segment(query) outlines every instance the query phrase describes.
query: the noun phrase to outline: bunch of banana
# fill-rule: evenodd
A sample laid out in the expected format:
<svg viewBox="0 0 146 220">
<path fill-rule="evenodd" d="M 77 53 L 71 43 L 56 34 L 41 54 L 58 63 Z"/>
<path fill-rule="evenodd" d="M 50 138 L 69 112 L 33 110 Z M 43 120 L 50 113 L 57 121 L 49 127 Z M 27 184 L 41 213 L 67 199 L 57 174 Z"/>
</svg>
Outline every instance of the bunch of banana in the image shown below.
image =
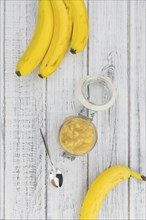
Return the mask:
<svg viewBox="0 0 146 220">
<path fill-rule="evenodd" d="M 51 0 L 39 0 L 38 11 L 38 19 L 36 24 L 36 28 L 32 39 L 28 47 L 18 62 L 16 69 L 16 74 L 21 77 L 30 73 L 40 64 L 39 77 L 44 78 L 48 76 L 54 72 L 60 64 L 63 59 L 71 41 L 71 53 L 75 54 L 83 50 L 87 43 L 88 37 L 88 16 L 84 0 L 72 1 L 74 0 L 61 0 L 57 1 Z"/>
<path fill-rule="evenodd" d="M 133 177 L 139 179 L 137 180 L 142 180 L 146 181 L 146 177 L 138 173 L 133 171 L 127 167 L 125 166 L 114 166 L 106 170 L 98 176 L 92 184 L 87 193 L 83 202 L 82 208 L 81 209 L 80 220 L 93 220 L 97 219 L 100 208 L 106 196 L 111 189 L 119 183 L 130 177 Z"/>
</svg>

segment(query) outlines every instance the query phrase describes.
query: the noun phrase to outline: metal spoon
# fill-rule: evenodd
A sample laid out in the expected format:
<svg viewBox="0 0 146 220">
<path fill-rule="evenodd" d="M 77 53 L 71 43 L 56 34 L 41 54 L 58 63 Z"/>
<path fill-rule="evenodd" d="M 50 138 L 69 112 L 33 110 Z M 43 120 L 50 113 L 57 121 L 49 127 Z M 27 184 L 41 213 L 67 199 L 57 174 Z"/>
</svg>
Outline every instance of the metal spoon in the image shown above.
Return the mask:
<svg viewBox="0 0 146 220">
<path fill-rule="evenodd" d="M 48 146 L 48 145 L 43 134 L 42 129 L 40 129 L 41 136 L 43 140 L 44 145 L 46 149 L 47 153 L 49 157 L 52 168 L 51 172 L 50 170 L 49 177 L 51 182 L 53 186 L 58 188 L 62 186 L 63 182 L 63 176 L 60 170 L 55 168 L 52 161 L 50 153 Z"/>
</svg>

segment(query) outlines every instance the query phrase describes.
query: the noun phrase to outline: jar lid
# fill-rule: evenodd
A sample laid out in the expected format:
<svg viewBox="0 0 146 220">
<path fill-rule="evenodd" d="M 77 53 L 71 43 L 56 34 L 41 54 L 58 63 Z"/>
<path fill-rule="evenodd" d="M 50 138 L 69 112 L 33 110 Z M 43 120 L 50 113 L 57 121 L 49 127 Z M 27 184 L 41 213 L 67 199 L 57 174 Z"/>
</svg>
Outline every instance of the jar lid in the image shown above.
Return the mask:
<svg viewBox="0 0 146 220">
<path fill-rule="evenodd" d="M 96 76 L 88 76 L 82 79 L 79 83 L 77 87 L 77 94 L 78 98 L 82 105 L 88 109 L 95 111 L 100 111 L 105 110 L 109 108 L 114 104 L 116 95 L 115 90 L 115 89 L 110 78 L 106 76 L 103 76 L 100 75 Z"/>
</svg>

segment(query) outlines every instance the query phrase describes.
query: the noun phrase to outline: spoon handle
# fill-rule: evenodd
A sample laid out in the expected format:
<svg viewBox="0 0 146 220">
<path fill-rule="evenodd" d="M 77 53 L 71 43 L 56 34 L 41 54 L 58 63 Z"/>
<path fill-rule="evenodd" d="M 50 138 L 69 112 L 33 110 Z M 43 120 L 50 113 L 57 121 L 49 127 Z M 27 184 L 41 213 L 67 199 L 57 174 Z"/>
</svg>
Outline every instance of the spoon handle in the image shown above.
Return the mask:
<svg viewBox="0 0 146 220">
<path fill-rule="evenodd" d="M 48 146 L 48 145 L 44 136 L 41 128 L 40 127 L 40 131 L 43 142 L 45 147 L 50 160 L 52 166 L 54 167 L 53 164 L 50 153 Z"/>
</svg>

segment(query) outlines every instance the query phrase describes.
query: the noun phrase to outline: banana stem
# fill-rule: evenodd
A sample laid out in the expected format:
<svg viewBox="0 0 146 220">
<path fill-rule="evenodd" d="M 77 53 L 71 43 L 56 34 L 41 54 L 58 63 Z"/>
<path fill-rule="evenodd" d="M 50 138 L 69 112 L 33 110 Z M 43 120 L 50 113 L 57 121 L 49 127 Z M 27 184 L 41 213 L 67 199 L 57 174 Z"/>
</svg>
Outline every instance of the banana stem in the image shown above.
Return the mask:
<svg viewBox="0 0 146 220">
<path fill-rule="evenodd" d="M 144 176 L 137 172 L 133 171 L 131 171 L 131 176 L 137 179 L 144 181 L 146 181 L 146 176 Z"/>
<path fill-rule="evenodd" d="M 141 176 L 142 180 L 145 181 L 146 181 L 146 176 Z"/>
</svg>

